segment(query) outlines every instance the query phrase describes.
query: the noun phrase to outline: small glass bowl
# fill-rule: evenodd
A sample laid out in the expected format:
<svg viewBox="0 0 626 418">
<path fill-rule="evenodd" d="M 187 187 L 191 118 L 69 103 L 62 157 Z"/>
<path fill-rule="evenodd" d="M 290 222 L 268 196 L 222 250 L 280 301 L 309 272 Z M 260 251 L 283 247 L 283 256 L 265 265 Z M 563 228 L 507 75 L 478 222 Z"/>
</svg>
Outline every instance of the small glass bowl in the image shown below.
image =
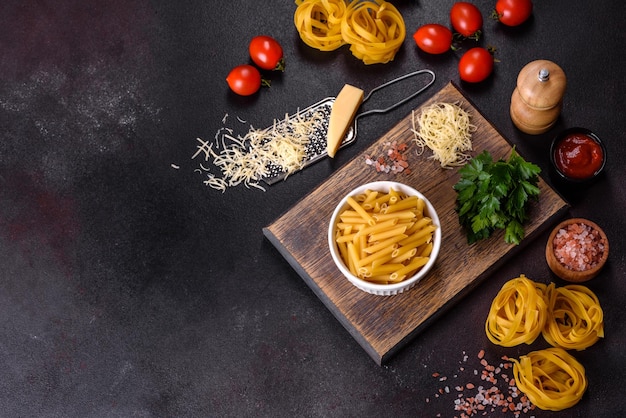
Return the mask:
<svg viewBox="0 0 626 418">
<path fill-rule="evenodd" d="M 550 149 L 550 161 L 553 174 L 555 174 L 558 181 L 563 184 L 574 185 L 580 185 L 589 184 L 596 180 L 603 172 L 606 165 L 607 157 L 607 150 L 605 145 L 601 139 L 595 133 L 588 129 L 579 127 L 562 130 L 552 141 Z M 602 162 L 598 169 L 596 169 L 589 177 L 580 178 L 569 176 L 560 169 L 556 160 L 556 154 L 559 144 L 568 137 L 576 134 L 580 134 L 587 137 L 599 145 L 602 151 Z"/>
</svg>

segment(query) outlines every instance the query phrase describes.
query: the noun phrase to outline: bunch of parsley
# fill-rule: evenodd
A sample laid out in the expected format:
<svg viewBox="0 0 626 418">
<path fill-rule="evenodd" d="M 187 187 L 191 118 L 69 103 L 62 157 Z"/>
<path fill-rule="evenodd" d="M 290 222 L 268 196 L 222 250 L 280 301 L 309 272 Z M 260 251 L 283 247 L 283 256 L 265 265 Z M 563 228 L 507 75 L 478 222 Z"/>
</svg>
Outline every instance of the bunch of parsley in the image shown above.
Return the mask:
<svg viewBox="0 0 626 418">
<path fill-rule="evenodd" d="M 504 239 L 506 243 L 518 245 L 524 237 L 523 223 L 528 219 L 527 210 L 531 197 L 537 199 L 540 192 L 538 185 L 540 168 L 533 164 L 525 161 L 513 148 L 508 160 L 501 159 L 495 162 L 490 153 L 486 150 L 472 159 L 463 167 L 459 170 L 460 180 L 453 186 L 457 193 L 456 208 L 460 223 L 466 230 L 468 242 L 470 244 L 489 237 L 495 229 L 505 229 Z"/>
</svg>

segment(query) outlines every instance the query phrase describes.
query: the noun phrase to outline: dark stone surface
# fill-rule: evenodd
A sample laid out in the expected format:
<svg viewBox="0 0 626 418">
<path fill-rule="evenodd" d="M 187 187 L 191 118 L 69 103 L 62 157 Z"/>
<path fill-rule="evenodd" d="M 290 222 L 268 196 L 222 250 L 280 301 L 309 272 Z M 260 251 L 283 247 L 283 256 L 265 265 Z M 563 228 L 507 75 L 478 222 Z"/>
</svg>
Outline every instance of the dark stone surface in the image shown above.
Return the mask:
<svg viewBox="0 0 626 418">
<path fill-rule="evenodd" d="M 489 362 L 498 363 L 501 355 L 518 356 L 547 345 L 540 339 L 532 345 L 505 349 L 488 343 L 483 324 L 491 301 L 504 282 L 523 273 L 536 281 L 562 283 L 550 274 L 543 255 L 547 233 L 534 241 L 382 367 L 377 366 L 348 334 L 260 232 L 266 226 L 448 81 L 459 81 L 456 68 L 461 52 L 432 57 L 418 51 L 410 37 L 421 23 L 447 23 L 451 2 L 396 1 L 407 25 L 407 38 L 393 63 L 365 66 L 344 47 L 328 54 L 315 51 L 301 43 L 293 24 L 293 1 L 244 2 L 80 1 L 75 0 L 28 2 L 9 0 L 0 5 L 0 388 L 0 417 L 396 416 L 454 416 L 455 386 L 476 379 L 471 372 L 482 369 L 475 354 L 485 348 Z M 521 416 L 615 417 L 626 408 L 621 382 L 626 378 L 625 329 L 625 181 L 624 62 L 623 1 L 597 3 L 575 0 L 569 3 L 536 1 L 532 18 L 519 28 L 506 28 L 488 19 L 493 1 L 475 1 L 486 17 L 482 44 L 497 47 L 495 73 L 479 86 L 460 83 L 461 88 L 522 155 L 541 166 L 547 181 L 549 141 L 559 130 L 576 125 L 592 129 L 605 140 L 609 153 L 606 176 L 590 187 L 567 193 L 573 216 L 588 217 L 605 228 L 611 243 L 610 261 L 600 276 L 587 284 L 598 294 L 604 308 L 606 337 L 588 350 L 573 353 L 586 368 L 590 386 L 579 405 L 560 413 L 536 411 Z M 388 80 L 419 68 L 430 68 L 437 73 L 437 82 L 425 95 L 389 114 L 360 119 L 357 143 L 341 152 L 335 161 L 326 160 L 262 192 L 240 186 L 221 193 L 206 187 L 197 171 L 196 138 L 211 139 L 222 126 L 244 134 L 248 123 L 259 128 L 339 91 L 345 82 L 368 90 Z M 507 110 L 519 69 L 534 59 L 548 59 L 560 64 L 569 79 L 562 114 L 555 129 L 536 137 L 526 136 L 513 127 Z M 233 66 L 249 62 L 247 44 L 258 33 L 273 36 L 283 44 L 287 65 L 285 74 L 271 74 L 272 87 L 245 99 L 229 92 L 224 79 Z M 431 377 L 433 371 L 448 376 L 447 382 Z M 437 396 L 446 385 L 452 392 Z"/>
</svg>

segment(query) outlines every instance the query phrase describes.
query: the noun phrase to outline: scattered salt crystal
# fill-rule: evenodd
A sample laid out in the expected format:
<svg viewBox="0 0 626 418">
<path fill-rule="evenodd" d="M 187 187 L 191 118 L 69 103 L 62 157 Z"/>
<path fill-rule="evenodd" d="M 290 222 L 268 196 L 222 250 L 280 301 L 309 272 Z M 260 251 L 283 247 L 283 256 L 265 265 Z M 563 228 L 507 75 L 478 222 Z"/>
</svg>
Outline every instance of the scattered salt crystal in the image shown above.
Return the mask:
<svg viewBox="0 0 626 418">
<path fill-rule="evenodd" d="M 486 416 L 495 413 L 499 410 L 504 413 L 512 412 L 515 418 L 520 418 L 522 413 L 527 413 L 535 408 L 526 397 L 521 394 L 515 384 L 515 380 L 500 372 L 510 368 L 510 363 L 500 363 L 497 367 L 490 365 L 484 357 L 484 353 L 479 353 L 479 357 L 483 366 L 480 376 L 481 380 L 489 382 L 487 388 L 481 385 L 477 387 L 471 382 L 455 386 L 447 386 L 440 388 L 434 397 L 445 396 L 451 392 L 451 387 L 455 389 L 454 409 L 461 412 L 460 417 L 467 418 L 477 415 Z M 506 390 L 498 388 L 498 377 L 503 377 L 506 386 Z M 479 376 L 479 370 L 473 368 L 473 376 Z M 505 355 L 502 360 L 509 361 Z M 455 373 L 452 378 L 458 378 Z M 458 370 L 463 371 L 461 366 Z"/>
</svg>

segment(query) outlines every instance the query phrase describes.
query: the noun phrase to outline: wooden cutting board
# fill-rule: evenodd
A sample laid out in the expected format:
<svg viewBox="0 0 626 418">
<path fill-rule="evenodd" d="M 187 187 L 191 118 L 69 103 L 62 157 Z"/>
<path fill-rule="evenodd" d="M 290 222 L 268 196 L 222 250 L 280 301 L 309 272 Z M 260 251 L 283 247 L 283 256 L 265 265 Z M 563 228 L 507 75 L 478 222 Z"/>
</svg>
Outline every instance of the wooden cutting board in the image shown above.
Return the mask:
<svg viewBox="0 0 626 418">
<path fill-rule="evenodd" d="M 380 365 L 412 339 L 438 316 L 488 276 L 521 247 L 505 244 L 502 232 L 496 233 L 488 239 L 469 246 L 455 210 L 456 193 L 452 187 L 459 180 L 458 170 L 442 169 L 436 161 L 426 158 L 432 154 L 427 149 L 421 156 L 416 154 L 417 146 L 411 145 L 409 154 L 410 174 L 382 174 L 365 164 L 365 156 L 380 157 L 389 147 L 384 144 L 394 141 L 412 143 L 412 114 L 409 114 L 381 138 L 336 172 L 327 180 L 263 230 L 264 234 L 369 355 Z M 357 289 L 344 278 L 333 262 L 328 249 L 327 236 L 328 223 L 335 207 L 344 195 L 359 185 L 376 180 L 389 180 L 400 181 L 417 189 L 431 201 L 438 213 L 442 227 L 442 247 L 435 266 L 428 275 L 409 291 L 393 296 L 375 296 Z M 477 129 L 472 138 L 474 151 L 473 156 L 487 149 L 495 159 L 508 156 L 512 147 L 456 87 L 453 83 L 449 83 L 421 106 L 437 102 L 457 103 L 468 112 Z M 525 225 L 526 237 L 520 246 L 531 240 L 562 216 L 569 206 L 547 183 L 540 179 L 540 199 L 531 206 L 530 221 Z"/>
</svg>

